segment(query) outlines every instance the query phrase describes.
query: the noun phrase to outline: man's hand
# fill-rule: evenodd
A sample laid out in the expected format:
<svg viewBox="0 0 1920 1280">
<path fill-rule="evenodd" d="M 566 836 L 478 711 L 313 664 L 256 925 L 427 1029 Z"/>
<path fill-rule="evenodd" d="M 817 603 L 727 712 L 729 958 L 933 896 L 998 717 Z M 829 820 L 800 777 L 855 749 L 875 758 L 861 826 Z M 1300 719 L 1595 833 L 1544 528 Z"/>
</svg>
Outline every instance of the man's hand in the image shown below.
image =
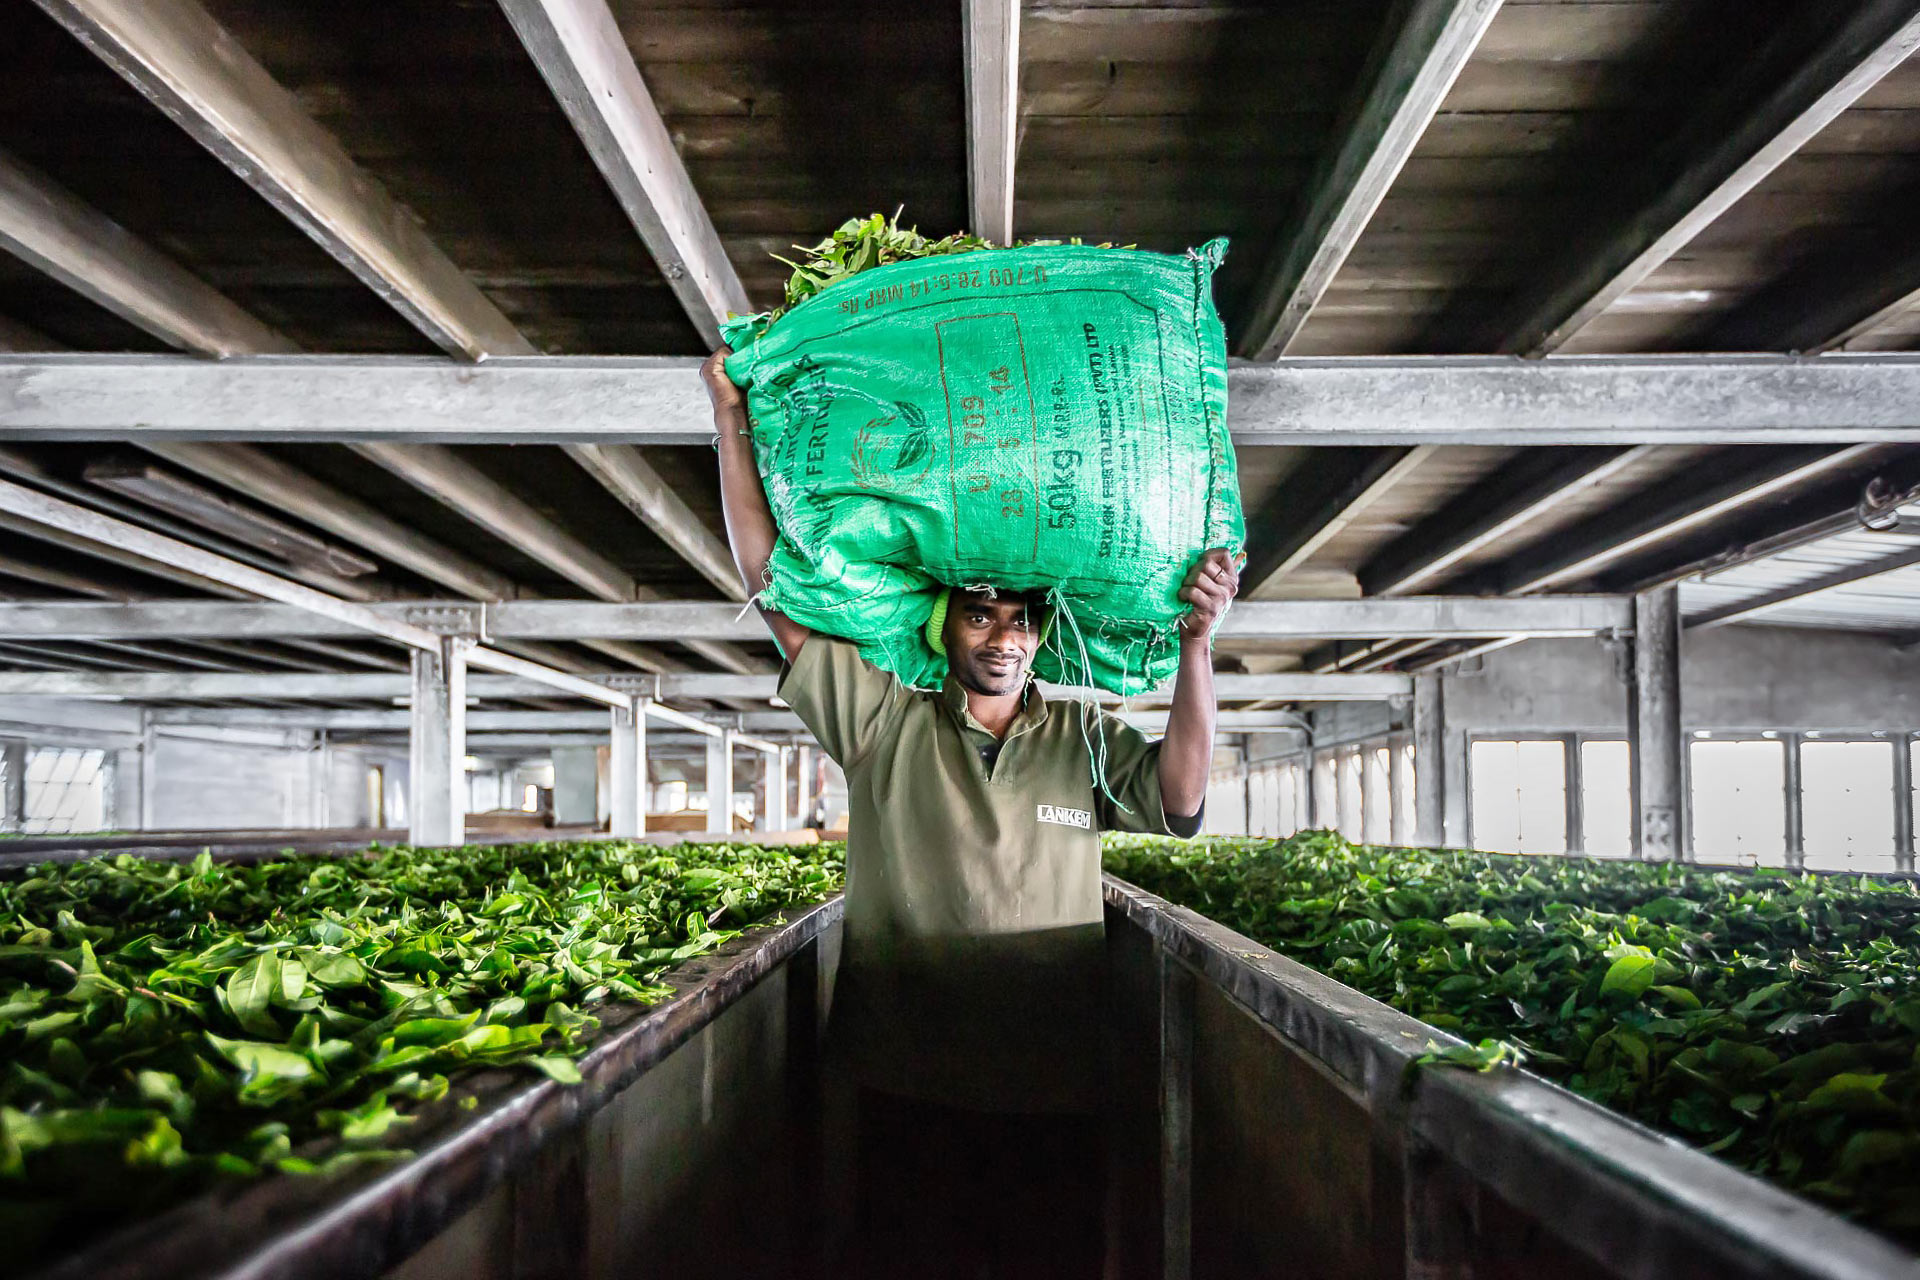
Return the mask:
<svg viewBox="0 0 1920 1280">
<path fill-rule="evenodd" d="M 1192 568 L 1178 596 L 1192 607 L 1179 624 L 1184 640 L 1205 642 L 1239 590 L 1239 576 L 1236 558 L 1223 549 L 1214 549 L 1205 553 Z"/>
<path fill-rule="evenodd" d="M 724 362 L 732 353 L 729 347 L 722 345 L 711 354 L 701 368 L 701 375 L 709 395 L 715 418 L 716 430 L 723 434 L 736 429 L 731 420 L 731 415 L 745 412 L 745 399 L 743 391 L 728 377 Z"/>
</svg>

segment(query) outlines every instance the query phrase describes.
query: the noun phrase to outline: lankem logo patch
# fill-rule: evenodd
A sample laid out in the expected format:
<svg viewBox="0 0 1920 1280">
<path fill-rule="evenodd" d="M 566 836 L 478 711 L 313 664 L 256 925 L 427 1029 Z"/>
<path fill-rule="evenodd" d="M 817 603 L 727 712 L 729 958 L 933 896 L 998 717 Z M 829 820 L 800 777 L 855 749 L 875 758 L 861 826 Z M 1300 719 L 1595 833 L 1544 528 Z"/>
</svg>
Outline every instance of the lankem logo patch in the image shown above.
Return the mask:
<svg viewBox="0 0 1920 1280">
<path fill-rule="evenodd" d="M 1091 831 L 1092 814 L 1085 810 L 1040 803 L 1037 807 L 1037 822 L 1074 827 Z"/>
</svg>

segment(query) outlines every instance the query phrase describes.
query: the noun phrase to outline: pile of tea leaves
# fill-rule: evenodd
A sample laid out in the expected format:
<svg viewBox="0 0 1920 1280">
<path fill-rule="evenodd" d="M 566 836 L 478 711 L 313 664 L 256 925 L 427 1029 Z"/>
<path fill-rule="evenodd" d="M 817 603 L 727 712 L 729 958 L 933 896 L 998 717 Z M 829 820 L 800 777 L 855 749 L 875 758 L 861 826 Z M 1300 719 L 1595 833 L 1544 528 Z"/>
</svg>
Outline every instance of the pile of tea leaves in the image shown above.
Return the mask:
<svg viewBox="0 0 1920 1280">
<path fill-rule="evenodd" d="M 131 1217 L 214 1181 L 271 1171 L 306 1173 L 404 1156 L 413 1108 L 441 1098 L 465 1071 L 513 1065 L 571 1084 L 607 1001 L 657 1002 L 672 993 L 658 978 L 678 963 L 719 946 L 746 926 L 831 894 L 841 886 L 840 848 L 694 844 L 666 847 L 611 841 L 440 849 L 376 848 L 352 857 L 289 856 L 252 865 L 148 860 L 126 855 L 42 866 L 0 881 L 0 1219 L 29 1241 L 81 1211 Z"/>
<path fill-rule="evenodd" d="M 1192 843 L 1109 837 L 1106 869 L 1142 888 L 1200 912 L 1354 988 L 1471 1042 L 1503 1042 L 1524 1056 L 1527 1069 L 1907 1241 L 1920 1239 L 1920 897 L 1909 883 L 1782 872 L 1352 845 L 1332 832 L 1307 832 L 1286 840 L 1218 840 Z"/>
</svg>

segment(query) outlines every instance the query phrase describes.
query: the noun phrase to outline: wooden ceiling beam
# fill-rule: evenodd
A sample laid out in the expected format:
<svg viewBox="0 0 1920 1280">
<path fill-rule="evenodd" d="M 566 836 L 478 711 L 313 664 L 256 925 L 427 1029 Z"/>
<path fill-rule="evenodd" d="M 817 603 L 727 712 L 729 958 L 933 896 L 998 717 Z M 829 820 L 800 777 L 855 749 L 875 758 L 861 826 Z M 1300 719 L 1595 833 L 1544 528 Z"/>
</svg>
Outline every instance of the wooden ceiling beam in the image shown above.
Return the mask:
<svg viewBox="0 0 1920 1280">
<path fill-rule="evenodd" d="M 1520 299 L 1496 347 L 1498 351 L 1539 356 L 1555 351 L 1689 242 L 1920 47 L 1920 0 L 1863 0 L 1829 38 L 1780 87 L 1730 120 L 1719 112 L 1705 112 L 1677 135 L 1670 152 L 1683 158 L 1669 178 L 1650 183 L 1648 201 L 1580 246 L 1563 277 L 1546 276 L 1544 289 Z"/>
<path fill-rule="evenodd" d="M 370 443 L 352 446 L 358 452 L 502 540 L 526 552 L 557 573 L 602 600 L 612 602 L 654 600 L 661 596 L 445 446 Z M 768 669 L 765 663 L 727 644 L 691 639 L 686 646 L 727 671 L 752 674 Z"/>
<path fill-rule="evenodd" d="M 1570 457 L 1557 453 L 1537 461 L 1528 454 L 1512 461 L 1491 483 L 1470 489 L 1377 554 L 1358 575 L 1366 595 L 1404 595 L 1427 589 L 1457 573 L 1460 565 L 1482 551 L 1514 541 L 1528 528 L 1622 471 L 1646 459 L 1658 446 L 1576 448 Z"/>
<path fill-rule="evenodd" d="M 1259 360 L 1286 355 L 1392 185 L 1500 7 L 1500 0 L 1413 0 L 1373 63 L 1363 100 L 1307 190 L 1300 217 L 1290 225 L 1258 291 L 1240 342 L 1242 353 Z"/>
<path fill-rule="evenodd" d="M 446 352 L 469 359 L 534 354 L 534 348 L 413 219 L 213 17 L 191 0 L 44 0 L 41 6 Z M 746 306 L 745 295 L 609 15 L 599 0 L 529 0 L 506 8 L 634 223 L 705 333 L 717 340 L 717 317 Z M 697 567 L 714 558 L 717 539 L 693 518 L 659 504 L 636 503 L 613 491 L 672 546 L 698 547 Z M 715 645 L 732 670 L 757 664 L 736 651 Z M 619 460 L 627 474 L 647 467 L 637 456 Z M 446 468 L 423 459 L 411 469 L 422 475 Z M 571 554 L 563 558 L 571 578 L 584 562 Z"/>
<path fill-rule="evenodd" d="M 633 59 L 632 53 L 604 0 L 501 0 L 501 7 L 628 218 L 708 346 L 720 345 L 719 322 L 730 313 L 744 314 L 752 310 L 744 288 Z"/>
<path fill-rule="evenodd" d="M 1367 450 L 1352 460 L 1311 458 L 1266 504 L 1249 539 L 1256 542 L 1243 573 L 1243 596 L 1248 599 L 1271 599 L 1290 575 L 1426 462 L 1433 452 L 1433 445 Z M 1271 529 L 1274 535 L 1270 543 L 1263 535 Z"/>
<path fill-rule="evenodd" d="M 1772 452 L 1749 468 L 1716 480 L 1707 478 L 1713 469 L 1696 467 L 1622 503 L 1556 539 L 1544 554 L 1519 558 L 1472 577 L 1466 589 L 1484 587 L 1505 595 L 1517 596 L 1573 587 L 1626 558 L 1654 551 L 1707 528 L 1733 514 L 1767 502 L 1783 502 L 1814 487 L 1832 482 L 1847 470 L 1867 464 L 1878 450 L 1865 445 L 1830 451 L 1800 447 Z"/>
<path fill-rule="evenodd" d="M 534 351 L 513 325 L 432 241 L 410 212 L 397 203 L 214 17 L 192 0 L 35 0 L 57 21 L 442 349 L 471 359 Z"/>
<path fill-rule="evenodd" d="M 963 55 L 967 116 L 970 230 L 1002 246 L 1013 243 L 1014 182 L 1017 156 L 1019 105 L 1019 47 L 1021 6 L 1017 0 L 962 0 Z"/>
<path fill-rule="evenodd" d="M 166 256 L 32 167 L 0 151 L 0 246 L 88 299 L 170 346 L 215 357 L 294 352 L 299 347 Z"/>
</svg>

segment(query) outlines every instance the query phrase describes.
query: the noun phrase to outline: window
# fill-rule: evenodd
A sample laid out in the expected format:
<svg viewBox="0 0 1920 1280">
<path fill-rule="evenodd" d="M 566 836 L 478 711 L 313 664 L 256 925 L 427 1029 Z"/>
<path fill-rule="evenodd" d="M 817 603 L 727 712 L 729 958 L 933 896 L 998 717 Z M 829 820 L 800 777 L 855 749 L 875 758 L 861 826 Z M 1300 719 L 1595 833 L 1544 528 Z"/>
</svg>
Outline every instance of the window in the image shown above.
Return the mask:
<svg viewBox="0 0 1920 1280">
<path fill-rule="evenodd" d="M 1749 862 L 1765 866 L 1784 866 L 1786 818 L 1784 782 L 1785 744 L 1776 740 L 1696 740 L 1690 743 L 1691 831 L 1694 858 L 1704 862 Z"/>
<path fill-rule="evenodd" d="M 1492 852 L 1566 853 L 1566 754 L 1562 741 L 1477 740 L 1472 743 L 1469 762 L 1471 837 L 1474 847 Z"/>
<path fill-rule="evenodd" d="M 1630 857 L 1633 834 L 1632 795 L 1629 745 L 1623 740 L 1594 739 L 1580 741 L 1580 782 L 1583 822 L 1579 852 L 1596 857 Z"/>
<path fill-rule="evenodd" d="M 1809 869 L 1860 871 L 1893 871 L 1893 744 L 1885 741 L 1822 741 L 1806 741 L 1801 746 L 1804 862 Z"/>
<path fill-rule="evenodd" d="M 105 831 L 111 806 L 111 775 L 104 750 L 71 748 L 30 748 L 27 755 L 23 832 L 57 834 Z"/>
</svg>

